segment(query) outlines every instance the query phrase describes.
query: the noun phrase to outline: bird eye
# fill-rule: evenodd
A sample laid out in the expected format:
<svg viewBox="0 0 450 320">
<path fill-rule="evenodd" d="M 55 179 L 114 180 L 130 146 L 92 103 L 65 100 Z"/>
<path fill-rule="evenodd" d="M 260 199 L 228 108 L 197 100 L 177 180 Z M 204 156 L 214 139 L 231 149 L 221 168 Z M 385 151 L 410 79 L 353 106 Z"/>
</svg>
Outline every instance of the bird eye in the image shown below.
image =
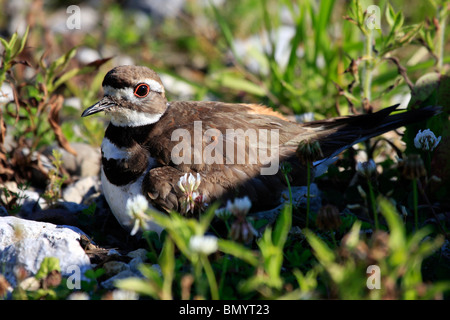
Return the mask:
<svg viewBox="0 0 450 320">
<path fill-rule="evenodd" d="M 150 91 L 149 85 L 144 83 L 140 83 L 142 84 L 137 85 L 134 92 L 134 95 L 140 98 L 142 98 L 148 95 Z"/>
</svg>

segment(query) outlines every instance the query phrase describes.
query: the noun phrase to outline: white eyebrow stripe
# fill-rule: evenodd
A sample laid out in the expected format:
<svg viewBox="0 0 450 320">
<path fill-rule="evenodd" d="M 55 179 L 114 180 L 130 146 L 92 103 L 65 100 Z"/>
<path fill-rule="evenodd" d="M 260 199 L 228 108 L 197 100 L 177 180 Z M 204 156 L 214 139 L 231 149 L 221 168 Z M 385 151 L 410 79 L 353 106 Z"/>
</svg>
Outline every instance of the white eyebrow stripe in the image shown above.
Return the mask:
<svg viewBox="0 0 450 320">
<path fill-rule="evenodd" d="M 164 93 L 164 87 L 157 81 L 153 79 L 145 79 L 141 82 L 143 82 L 149 85 L 150 89 L 153 91 L 161 93 Z"/>
<path fill-rule="evenodd" d="M 104 95 L 112 96 L 117 97 L 123 96 L 128 98 L 128 100 L 130 100 L 134 97 L 134 93 L 133 88 L 115 88 L 108 85 L 107 85 L 103 87 L 104 93 Z M 145 83 L 149 86 L 150 90 L 156 92 L 161 93 L 165 93 L 164 88 L 158 81 L 151 79 L 144 79 L 138 83 Z"/>
</svg>

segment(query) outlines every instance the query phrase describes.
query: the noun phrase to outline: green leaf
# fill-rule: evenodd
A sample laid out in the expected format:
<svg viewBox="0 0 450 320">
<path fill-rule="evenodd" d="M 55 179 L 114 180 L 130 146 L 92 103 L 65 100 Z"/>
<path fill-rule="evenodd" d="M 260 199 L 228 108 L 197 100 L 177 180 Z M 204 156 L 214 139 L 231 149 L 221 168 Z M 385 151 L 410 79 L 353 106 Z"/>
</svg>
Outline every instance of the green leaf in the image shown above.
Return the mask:
<svg viewBox="0 0 450 320">
<path fill-rule="evenodd" d="M 316 61 L 319 53 L 321 51 L 327 50 L 329 47 L 329 43 L 325 42 L 328 37 L 326 33 L 327 29 L 326 29 L 330 24 L 330 18 L 333 11 L 335 0 L 324 0 L 320 1 L 320 5 L 319 9 L 318 14 L 314 14 L 316 18 L 314 27 L 315 37 L 315 42 L 314 61 Z M 313 65 L 316 66 L 316 64 Z"/>
<path fill-rule="evenodd" d="M 352 250 L 356 248 L 358 244 L 360 239 L 360 235 L 361 225 L 362 225 L 361 221 L 358 220 L 354 222 L 352 227 L 349 233 L 348 232 L 348 237 L 346 242 L 346 246 L 350 249 Z"/>
<path fill-rule="evenodd" d="M 56 88 L 55 84 L 53 82 L 56 75 L 64 70 L 68 64 L 70 60 L 74 57 L 76 53 L 77 47 L 74 47 L 65 54 L 60 57 L 51 63 L 48 69 L 46 69 L 46 83 L 48 91 L 51 92 Z"/>
<path fill-rule="evenodd" d="M 379 204 L 382 214 L 385 218 L 388 225 L 390 231 L 389 246 L 393 251 L 400 250 L 404 250 L 406 246 L 406 231 L 400 215 L 396 213 L 395 207 L 388 200 L 384 198 L 379 198 Z"/>
<path fill-rule="evenodd" d="M 294 268 L 293 273 L 298 283 L 301 290 L 305 292 L 308 292 L 313 290 L 316 289 L 317 285 L 317 273 L 316 269 L 310 269 L 305 276 L 300 270 Z"/>
<path fill-rule="evenodd" d="M 154 267 L 151 265 L 142 263 L 138 266 L 138 270 L 148 279 L 157 283 L 159 287 L 160 286 L 162 285 L 162 281 L 160 272 Z"/>
<path fill-rule="evenodd" d="M 218 243 L 219 250 L 225 253 L 236 257 L 242 260 L 255 267 L 258 265 L 258 258 L 256 253 L 240 244 L 236 242 L 228 240 L 220 239 L 219 238 Z"/>
<path fill-rule="evenodd" d="M 5 50 L 8 48 L 9 48 L 9 44 L 5 39 L 1 38 L 0 37 L 0 42 L 1 42 Z"/>
<path fill-rule="evenodd" d="M 390 27 L 392 28 L 394 24 L 395 20 L 395 12 L 393 8 L 389 2 L 388 5 L 386 8 L 386 14 L 385 12 L 386 19 Z"/>
<path fill-rule="evenodd" d="M 266 91 L 262 87 L 250 81 L 241 78 L 236 75 L 230 74 L 224 74 L 218 75 L 217 79 L 221 86 L 227 87 L 234 90 L 242 91 L 259 96 L 266 96 Z"/>
<path fill-rule="evenodd" d="M 403 25 L 404 20 L 404 16 L 403 16 L 402 12 L 398 12 L 395 18 L 394 24 L 393 26 L 393 30 L 397 31 L 401 30 L 400 29 Z"/>
<path fill-rule="evenodd" d="M 39 269 L 37 273 L 36 274 L 35 278 L 39 280 L 44 278 L 51 272 L 55 270 L 60 272 L 60 268 L 59 259 L 55 257 L 45 257 L 42 261 Z"/>
<path fill-rule="evenodd" d="M 200 217 L 199 221 L 200 229 L 196 230 L 197 234 L 203 234 L 208 230 L 215 215 L 215 212 L 217 208 L 218 210 L 220 204 L 217 202 L 209 206 L 207 210 Z"/>
<path fill-rule="evenodd" d="M 228 23 L 226 21 L 220 13 L 216 6 L 211 4 L 216 21 L 217 22 L 222 33 L 230 49 L 233 53 L 234 58 L 239 62 L 240 62 L 239 58 L 234 47 L 233 34 L 229 27 Z"/>
<path fill-rule="evenodd" d="M 16 55 L 22 52 L 25 46 L 27 38 L 28 38 L 29 30 L 29 26 L 27 26 L 27 28 L 21 40 L 20 45 L 18 49 L 15 54 Z"/>
<path fill-rule="evenodd" d="M 101 268 L 99 268 L 95 270 L 94 269 L 90 269 L 86 271 L 84 275 L 89 279 L 94 280 L 98 279 L 100 277 L 106 272 L 105 269 Z"/>
<path fill-rule="evenodd" d="M 96 210 L 96 203 L 94 202 L 90 204 L 88 208 L 82 210 L 82 213 L 85 215 L 89 216 L 93 216 Z"/>
<path fill-rule="evenodd" d="M 292 208 L 291 204 L 286 204 L 283 208 L 277 220 L 276 225 L 274 229 L 273 236 L 273 241 L 274 245 L 279 247 L 282 250 L 286 241 L 287 237 L 292 225 Z"/>
<path fill-rule="evenodd" d="M 310 244 L 314 251 L 314 253 L 320 262 L 321 264 L 326 265 L 330 264 L 334 262 L 336 258 L 334 252 L 328 247 L 326 243 L 317 236 L 311 231 L 308 229 L 303 230 L 303 231 L 306 237 L 309 244 Z"/>
<path fill-rule="evenodd" d="M 164 298 L 168 299 L 172 299 L 172 291 L 171 289 L 174 276 L 175 263 L 174 248 L 174 243 L 170 238 L 166 238 L 164 245 L 159 258 L 159 263 L 163 277 L 163 288 Z"/>
<path fill-rule="evenodd" d="M 150 296 L 156 299 L 158 298 L 157 290 L 155 290 L 155 287 L 149 284 L 149 282 L 137 277 L 131 277 L 129 278 L 123 279 L 115 281 L 115 286 L 120 289 L 131 291 L 135 292 L 139 294 Z"/>
<path fill-rule="evenodd" d="M 9 48 L 11 51 L 10 51 L 12 54 L 12 49 L 13 50 L 18 37 L 18 35 L 16 31 L 11 37 L 11 38 L 9 42 Z M 11 56 L 11 60 L 13 57 L 14 56 Z"/>
<path fill-rule="evenodd" d="M 67 81 L 69 80 L 80 73 L 80 69 L 78 68 L 74 68 L 67 72 L 62 75 L 55 81 L 52 87 L 54 91 L 56 89 Z"/>
</svg>

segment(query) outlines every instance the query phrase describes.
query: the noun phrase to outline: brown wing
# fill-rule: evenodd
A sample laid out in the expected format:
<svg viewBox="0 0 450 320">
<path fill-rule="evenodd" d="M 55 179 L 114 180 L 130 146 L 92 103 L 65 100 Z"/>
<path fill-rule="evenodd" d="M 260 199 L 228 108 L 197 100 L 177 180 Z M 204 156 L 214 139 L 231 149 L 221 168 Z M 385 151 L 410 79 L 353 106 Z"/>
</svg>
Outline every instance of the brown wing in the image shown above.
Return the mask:
<svg viewBox="0 0 450 320">
<path fill-rule="evenodd" d="M 260 106 L 206 102 L 177 102 L 171 104 L 167 112 L 155 126 L 146 145 L 152 154 L 162 166 L 151 170 L 145 180 L 144 189 L 155 203 L 167 210 L 176 210 L 180 207 L 179 200 L 183 195 L 176 184 L 185 173 L 200 173 L 202 180 L 198 191 L 211 201 L 217 199 L 223 200 L 245 195 L 249 196 L 256 208 L 272 203 L 285 187 L 285 178 L 278 169 L 281 162 L 295 155 L 296 145 L 285 144 L 293 137 L 298 136 L 300 131 L 308 131 L 298 124 L 284 120 L 278 113 L 266 111 Z M 294 161 L 293 165 L 297 173 L 301 172 L 299 163 Z M 173 149 L 178 160 L 186 156 L 181 164 L 174 159 Z"/>
</svg>

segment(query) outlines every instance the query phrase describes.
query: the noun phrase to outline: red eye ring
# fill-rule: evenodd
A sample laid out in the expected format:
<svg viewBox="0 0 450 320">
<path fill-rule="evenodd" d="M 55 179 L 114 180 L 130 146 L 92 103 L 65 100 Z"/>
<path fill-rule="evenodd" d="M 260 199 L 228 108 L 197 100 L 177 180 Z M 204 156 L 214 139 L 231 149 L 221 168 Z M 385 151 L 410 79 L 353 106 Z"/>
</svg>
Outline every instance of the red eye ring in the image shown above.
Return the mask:
<svg viewBox="0 0 450 320">
<path fill-rule="evenodd" d="M 134 95 L 137 97 L 142 98 L 146 97 L 149 93 L 150 92 L 150 88 L 148 84 L 144 83 L 142 83 L 137 85 L 134 91 Z"/>
</svg>

